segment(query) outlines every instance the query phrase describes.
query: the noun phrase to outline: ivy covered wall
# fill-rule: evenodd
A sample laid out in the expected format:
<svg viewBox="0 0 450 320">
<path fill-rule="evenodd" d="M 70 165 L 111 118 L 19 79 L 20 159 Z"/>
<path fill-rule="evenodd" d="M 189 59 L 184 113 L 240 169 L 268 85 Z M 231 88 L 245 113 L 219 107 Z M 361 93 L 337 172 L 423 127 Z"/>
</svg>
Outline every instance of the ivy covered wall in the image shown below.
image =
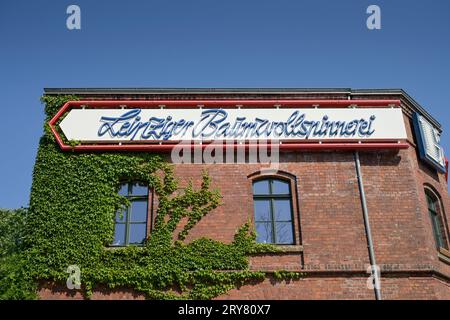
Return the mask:
<svg viewBox="0 0 450 320">
<path fill-rule="evenodd" d="M 64 284 L 68 276 L 67 269 L 69 265 L 78 265 L 81 270 L 81 288 L 88 298 L 97 284 L 112 288 L 130 288 L 145 294 L 147 298 L 166 299 L 210 299 L 251 280 L 262 280 L 268 275 L 264 272 L 249 271 L 249 256 L 254 253 L 277 251 L 273 246 L 256 244 L 254 233 L 249 223 L 238 228 L 233 242 L 228 244 L 204 238 L 187 243 L 183 241 L 189 232 L 201 218 L 220 205 L 220 191 L 211 189 L 208 174 L 204 173 L 201 186 L 194 187 L 191 183 L 183 192 L 174 194 L 178 184 L 170 165 L 157 155 L 149 153 L 78 153 L 61 151 L 46 124 L 44 134 L 40 141 L 33 177 L 29 211 L 25 228 L 24 248 L 11 265 L 16 266 L 10 274 L 9 287 L 6 281 L 0 291 L 2 298 L 36 298 L 36 284 L 39 279 Z M 127 199 L 117 194 L 119 184 L 125 180 L 146 182 L 154 190 L 160 202 L 156 212 L 155 227 L 143 247 L 112 248 L 107 245 L 113 241 L 114 227 L 114 217 L 117 210 L 128 205 Z M 76 96 L 44 96 L 46 123 L 68 99 L 77 100 Z M 296 273 L 276 273 L 276 277 L 295 278 L 301 275 Z M 178 234 L 174 234 L 182 218 L 188 221 Z"/>
</svg>

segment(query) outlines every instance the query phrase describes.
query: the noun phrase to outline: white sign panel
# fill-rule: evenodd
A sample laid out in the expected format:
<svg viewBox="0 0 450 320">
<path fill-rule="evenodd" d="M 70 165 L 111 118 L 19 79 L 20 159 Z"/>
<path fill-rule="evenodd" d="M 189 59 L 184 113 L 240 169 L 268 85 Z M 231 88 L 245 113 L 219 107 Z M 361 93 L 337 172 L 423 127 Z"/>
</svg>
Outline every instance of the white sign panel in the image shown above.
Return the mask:
<svg viewBox="0 0 450 320">
<path fill-rule="evenodd" d="M 308 109 L 283 108 L 223 109 L 72 109 L 62 121 L 60 127 L 68 140 L 74 140 L 88 142 L 170 141 L 191 140 L 209 141 L 214 140 L 255 140 L 259 139 L 298 140 L 398 140 L 407 139 L 401 108 L 372 108 L 330 109 L 326 108 Z"/>
</svg>

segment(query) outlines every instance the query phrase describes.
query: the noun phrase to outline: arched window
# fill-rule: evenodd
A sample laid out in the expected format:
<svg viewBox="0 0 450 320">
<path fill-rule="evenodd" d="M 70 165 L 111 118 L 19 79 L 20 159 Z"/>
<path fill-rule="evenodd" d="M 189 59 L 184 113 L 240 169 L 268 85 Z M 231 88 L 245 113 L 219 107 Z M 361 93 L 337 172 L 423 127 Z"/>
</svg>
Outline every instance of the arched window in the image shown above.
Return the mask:
<svg viewBox="0 0 450 320">
<path fill-rule="evenodd" d="M 431 219 L 433 231 L 434 236 L 437 248 L 443 248 L 448 250 L 448 246 L 446 232 L 445 227 L 443 221 L 443 216 L 442 207 L 439 199 L 435 193 L 428 189 L 425 189 L 426 196 L 429 214 Z"/>
<path fill-rule="evenodd" d="M 130 205 L 125 209 L 116 213 L 115 222 L 115 232 L 113 246 L 142 245 L 147 236 L 147 225 L 149 192 L 148 188 L 145 184 L 133 182 L 128 182 L 121 185 L 119 190 L 119 194 L 128 198 Z"/>
<path fill-rule="evenodd" d="M 294 234 L 292 202 L 292 197 L 290 183 L 286 181 L 274 178 L 268 178 L 259 180 L 253 182 L 254 215 L 257 238 L 257 243 L 290 244 L 294 244 Z"/>
</svg>

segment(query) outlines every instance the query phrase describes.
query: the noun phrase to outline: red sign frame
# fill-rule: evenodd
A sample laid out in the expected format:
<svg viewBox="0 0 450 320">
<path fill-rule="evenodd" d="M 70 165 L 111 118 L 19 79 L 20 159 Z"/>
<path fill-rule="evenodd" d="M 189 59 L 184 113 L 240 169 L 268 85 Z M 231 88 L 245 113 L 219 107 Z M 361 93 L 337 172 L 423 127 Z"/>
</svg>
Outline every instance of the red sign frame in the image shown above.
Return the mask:
<svg viewBox="0 0 450 320">
<path fill-rule="evenodd" d="M 204 148 L 212 144 L 191 144 L 181 145 L 176 142 L 161 141 L 140 143 L 106 143 L 79 145 L 72 146 L 65 143 L 56 129 L 57 123 L 63 116 L 67 112 L 74 108 L 127 108 L 131 107 L 150 108 L 215 108 L 219 107 L 236 108 L 262 107 L 267 108 L 281 107 L 286 108 L 305 107 L 303 108 L 328 107 L 339 108 L 360 107 L 400 107 L 400 100 L 339 100 L 101 100 L 67 101 L 48 123 L 51 130 L 55 137 L 58 144 L 63 151 L 142 151 L 165 152 L 171 151 L 175 146 L 189 148 L 199 147 Z M 282 142 L 279 146 L 279 150 L 303 150 L 307 151 L 322 150 L 366 150 L 389 149 L 406 149 L 410 145 L 404 141 L 382 141 L 358 142 L 316 141 L 314 142 Z M 247 149 L 253 147 L 262 146 L 262 144 L 255 145 L 247 143 L 243 147 Z M 271 147 L 268 143 L 265 147 Z M 222 143 L 220 146 L 226 147 Z"/>
</svg>

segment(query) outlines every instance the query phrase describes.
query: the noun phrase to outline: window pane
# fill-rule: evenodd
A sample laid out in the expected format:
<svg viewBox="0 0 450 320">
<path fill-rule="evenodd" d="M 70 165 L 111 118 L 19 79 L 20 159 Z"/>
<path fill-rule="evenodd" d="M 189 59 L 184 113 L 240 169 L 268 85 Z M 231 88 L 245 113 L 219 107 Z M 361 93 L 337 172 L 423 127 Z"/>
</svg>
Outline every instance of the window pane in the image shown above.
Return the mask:
<svg viewBox="0 0 450 320">
<path fill-rule="evenodd" d="M 428 208 L 434 211 L 436 211 L 435 208 L 434 201 L 428 194 L 427 196 Z"/>
<path fill-rule="evenodd" d="M 435 236 L 436 244 L 438 248 L 443 247 L 443 238 L 441 232 L 441 228 L 439 216 L 436 214 L 432 214 L 433 229 Z"/>
<path fill-rule="evenodd" d="M 270 223 L 256 223 L 256 242 L 259 243 L 272 243 L 272 224 Z"/>
<path fill-rule="evenodd" d="M 255 221 L 271 221 L 270 206 L 270 200 L 255 200 L 254 203 L 254 207 Z"/>
<path fill-rule="evenodd" d="M 272 194 L 290 194 L 289 188 L 289 184 L 286 182 L 278 180 L 273 180 L 272 183 Z"/>
<path fill-rule="evenodd" d="M 135 222 L 143 222 L 147 221 L 147 201 L 137 201 L 135 200 L 131 202 L 131 212 L 130 221 Z"/>
<path fill-rule="evenodd" d="M 276 199 L 278 200 L 274 200 L 273 207 L 274 205 L 274 213 L 275 221 L 291 221 L 292 219 L 292 213 L 290 200 L 286 199 Z"/>
<path fill-rule="evenodd" d="M 116 212 L 116 216 L 115 221 L 118 222 L 124 222 L 126 221 L 126 217 L 127 211 L 125 210 L 119 210 Z"/>
<path fill-rule="evenodd" d="M 125 224 L 116 224 L 115 227 L 115 234 L 114 238 L 113 245 L 124 245 L 125 243 Z"/>
<path fill-rule="evenodd" d="M 146 224 L 130 224 L 129 227 L 129 243 L 132 244 L 142 244 L 146 236 Z"/>
<path fill-rule="evenodd" d="M 276 243 L 281 244 L 293 244 L 293 232 L 292 223 L 290 222 L 279 222 L 277 223 L 276 224 L 276 234 L 277 240 L 276 238 Z"/>
<path fill-rule="evenodd" d="M 270 193 L 269 190 L 269 180 L 261 180 L 263 181 L 258 181 L 253 183 L 253 194 L 256 195 L 266 195 Z"/>
<path fill-rule="evenodd" d="M 436 199 L 434 202 L 434 211 L 440 215 L 441 217 L 442 210 L 441 212 L 440 201 Z"/>
<path fill-rule="evenodd" d="M 125 196 L 128 195 L 128 183 L 123 183 L 125 184 L 121 184 L 119 191 L 119 195 Z"/>
<path fill-rule="evenodd" d="M 132 185 L 132 193 L 130 193 L 134 196 L 143 196 L 148 195 L 148 188 L 146 185 L 138 183 L 136 183 Z"/>
</svg>

